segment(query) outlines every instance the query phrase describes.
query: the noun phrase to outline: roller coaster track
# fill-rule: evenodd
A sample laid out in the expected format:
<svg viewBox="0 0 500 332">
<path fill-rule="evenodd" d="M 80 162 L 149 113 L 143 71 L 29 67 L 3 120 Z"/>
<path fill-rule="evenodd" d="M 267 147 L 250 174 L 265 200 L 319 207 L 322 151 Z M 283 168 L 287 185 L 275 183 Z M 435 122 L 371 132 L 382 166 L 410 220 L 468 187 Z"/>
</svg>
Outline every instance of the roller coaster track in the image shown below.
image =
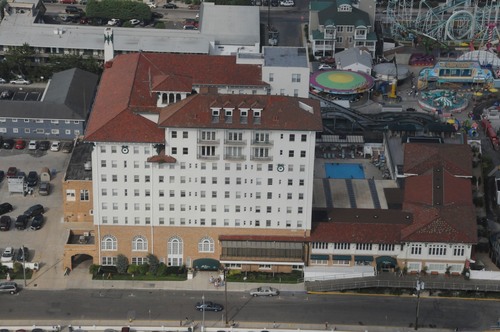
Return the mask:
<svg viewBox="0 0 500 332">
<path fill-rule="evenodd" d="M 383 130 L 387 130 L 388 126 L 392 124 L 413 124 L 419 126 L 425 126 L 430 123 L 434 123 L 439 121 L 437 117 L 428 113 L 416 112 L 380 112 L 372 114 L 364 114 L 358 111 L 335 104 L 330 102 L 329 105 L 321 108 L 322 118 L 327 119 L 341 118 L 357 124 L 363 131 Z"/>
</svg>

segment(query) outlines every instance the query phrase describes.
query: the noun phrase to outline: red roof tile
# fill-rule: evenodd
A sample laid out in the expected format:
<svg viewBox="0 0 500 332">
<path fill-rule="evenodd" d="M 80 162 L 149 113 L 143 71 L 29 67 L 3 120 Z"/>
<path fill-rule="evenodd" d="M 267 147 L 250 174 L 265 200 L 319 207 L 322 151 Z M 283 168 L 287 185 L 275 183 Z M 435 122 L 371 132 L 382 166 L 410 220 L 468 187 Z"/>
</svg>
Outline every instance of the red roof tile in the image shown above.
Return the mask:
<svg viewBox="0 0 500 332">
<path fill-rule="evenodd" d="M 302 130 L 321 131 L 323 127 L 320 110 L 320 105 L 318 101 L 310 99 L 283 96 L 263 95 L 226 95 L 207 93 L 201 93 L 192 96 L 161 111 L 159 121 L 160 127 L 213 128 L 229 128 L 240 129 L 255 128 L 269 130 L 277 129 L 286 130 Z M 257 104 L 262 108 L 259 124 L 253 121 L 252 112 L 248 112 L 248 119 L 247 123 L 241 123 L 238 105 Z M 212 122 L 212 111 L 210 107 L 215 107 L 234 108 L 232 120 L 229 124 L 225 119 L 222 110 L 218 122 Z M 302 108 L 301 103 L 311 108 L 312 112 Z"/>
<path fill-rule="evenodd" d="M 408 143 L 404 145 L 404 173 L 409 174 L 421 174 L 436 166 L 441 165 L 449 172 L 454 175 L 461 176 L 472 176 L 472 164 L 470 163 L 464 162 L 464 160 L 471 160 L 472 154 L 470 146 L 465 144 L 430 144 Z"/>
<path fill-rule="evenodd" d="M 157 96 L 156 91 L 168 91 L 191 92 L 194 85 L 201 86 L 269 86 L 261 79 L 261 67 L 257 65 L 236 64 L 236 56 L 217 56 L 178 54 L 148 53 L 132 53 L 117 56 L 112 62 L 108 63 L 102 76 L 99 88 L 87 126 L 85 137 L 86 141 L 141 142 L 164 142 L 164 129 L 148 124 L 149 120 L 143 117 L 123 117 L 122 113 L 159 113 L 156 106 Z M 126 119 L 132 121 L 127 124 Z"/>
</svg>

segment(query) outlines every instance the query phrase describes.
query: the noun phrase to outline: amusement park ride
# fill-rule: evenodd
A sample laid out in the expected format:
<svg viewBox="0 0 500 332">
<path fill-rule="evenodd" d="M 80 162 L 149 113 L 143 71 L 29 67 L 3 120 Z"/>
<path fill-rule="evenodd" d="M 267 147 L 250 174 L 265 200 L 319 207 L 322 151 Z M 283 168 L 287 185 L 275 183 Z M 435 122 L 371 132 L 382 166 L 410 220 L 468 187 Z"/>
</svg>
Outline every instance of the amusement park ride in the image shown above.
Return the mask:
<svg viewBox="0 0 500 332">
<path fill-rule="evenodd" d="M 402 41 L 411 41 L 415 42 L 428 40 L 450 47 L 467 47 L 477 49 L 492 49 L 495 44 L 500 50 L 500 35 L 497 22 L 499 14 L 500 0 L 488 0 L 479 4 L 473 0 L 450 0 L 436 7 L 432 7 L 430 3 L 425 0 L 389 0 L 386 11 L 384 22 L 393 38 Z"/>
</svg>

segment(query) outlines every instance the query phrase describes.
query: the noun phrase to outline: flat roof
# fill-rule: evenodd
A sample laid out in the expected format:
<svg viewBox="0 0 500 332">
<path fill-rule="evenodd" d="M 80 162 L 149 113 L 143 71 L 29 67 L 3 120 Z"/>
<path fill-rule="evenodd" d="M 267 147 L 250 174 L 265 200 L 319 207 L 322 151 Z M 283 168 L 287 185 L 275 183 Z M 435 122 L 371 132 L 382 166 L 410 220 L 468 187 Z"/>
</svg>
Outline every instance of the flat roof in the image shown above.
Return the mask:
<svg viewBox="0 0 500 332">
<path fill-rule="evenodd" d="M 75 145 L 67 168 L 64 181 L 77 180 L 83 180 L 92 181 L 92 170 L 85 170 L 84 164 L 91 159 L 91 155 L 93 148 L 93 143 L 84 143 L 80 141 L 77 141 L 76 145 Z"/>
<path fill-rule="evenodd" d="M 264 65 L 267 67 L 308 67 L 308 62 L 306 49 L 302 47 L 263 47 L 264 59 Z"/>
</svg>

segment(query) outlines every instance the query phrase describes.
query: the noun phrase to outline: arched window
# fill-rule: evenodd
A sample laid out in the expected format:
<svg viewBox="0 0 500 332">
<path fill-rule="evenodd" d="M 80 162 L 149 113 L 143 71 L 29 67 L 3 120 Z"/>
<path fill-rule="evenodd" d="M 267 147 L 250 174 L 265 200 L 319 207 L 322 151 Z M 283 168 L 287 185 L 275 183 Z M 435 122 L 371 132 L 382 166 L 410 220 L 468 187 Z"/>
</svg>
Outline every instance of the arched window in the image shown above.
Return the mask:
<svg viewBox="0 0 500 332">
<path fill-rule="evenodd" d="M 148 249 L 148 242 L 146 238 L 140 235 L 136 236 L 135 236 L 132 241 L 132 251 L 147 251 Z"/>
<path fill-rule="evenodd" d="M 115 237 L 111 235 L 107 235 L 103 237 L 101 243 L 101 250 L 109 250 L 116 251 L 117 249 L 117 241 Z"/>
<path fill-rule="evenodd" d="M 212 238 L 208 237 L 205 237 L 201 239 L 198 244 L 198 251 L 201 252 L 214 252 L 214 241 Z"/>
<path fill-rule="evenodd" d="M 167 260 L 168 266 L 181 266 L 183 263 L 183 243 L 182 239 L 176 236 L 172 237 L 168 240 L 168 245 Z"/>
</svg>

